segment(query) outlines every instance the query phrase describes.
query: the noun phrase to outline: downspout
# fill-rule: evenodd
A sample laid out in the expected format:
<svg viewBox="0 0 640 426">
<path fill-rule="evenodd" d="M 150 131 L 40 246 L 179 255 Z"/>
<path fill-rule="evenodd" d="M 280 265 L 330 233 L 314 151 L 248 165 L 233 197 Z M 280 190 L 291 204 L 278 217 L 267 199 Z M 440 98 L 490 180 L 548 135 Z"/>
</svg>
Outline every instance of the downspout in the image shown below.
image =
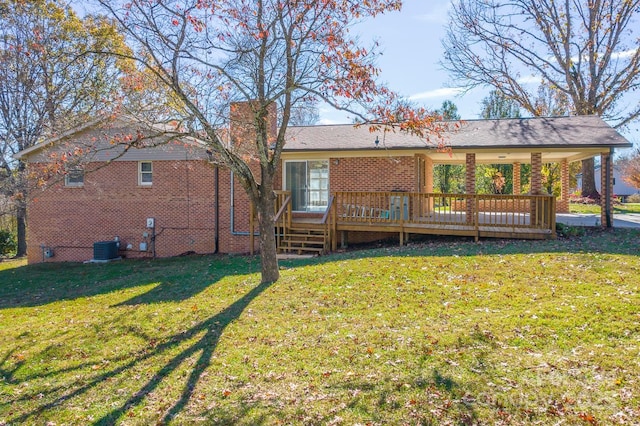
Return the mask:
<svg viewBox="0 0 640 426">
<path fill-rule="evenodd" d="M 613 189 L 611 182 L 611 166 L 614 152 L 614 148 L 610 148 L 609 156 L 607 158 L 605 169 L 605 173 L 606 191 L 604 191 L 606 196 L 605 203 L 605 212 L 606 228 L 612 228 L 611 205 L 611 194 Z"/>
<path fill-rule="evenodd" d="M 219 201 L 219 168 L 216 164 L 215 169 L 214 176 L 215 198 L 215 223 L 214 246 L 214 254 L 217 254 L 219 251 L 219 222 L 220 224 L 219 217 L 220 208 Z"/>
</svg>

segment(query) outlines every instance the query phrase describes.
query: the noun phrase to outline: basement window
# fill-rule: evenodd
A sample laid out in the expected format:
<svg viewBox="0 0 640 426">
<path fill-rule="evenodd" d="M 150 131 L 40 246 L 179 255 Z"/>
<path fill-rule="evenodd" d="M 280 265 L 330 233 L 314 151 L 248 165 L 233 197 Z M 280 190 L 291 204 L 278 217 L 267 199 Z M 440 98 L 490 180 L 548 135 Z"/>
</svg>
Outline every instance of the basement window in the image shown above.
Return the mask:
<svg viewBox="0 0 640 426">
<path fill-rule="evenodd" d="M 65 183 L 64 181 L 66 187 L 83 187 L 84 183 L 84 169 L 77 167 L 73 167 L 75 168 L 70 169 L 65 176 Z"/>
<path fill-rule="evenodd" d="M 153 169 L 151 161 L 140 161 L 139 164 L 139 170 L 138 177 L 139 185 L 144 186 L 151 186 L 153 182 Z"/>
</svg>

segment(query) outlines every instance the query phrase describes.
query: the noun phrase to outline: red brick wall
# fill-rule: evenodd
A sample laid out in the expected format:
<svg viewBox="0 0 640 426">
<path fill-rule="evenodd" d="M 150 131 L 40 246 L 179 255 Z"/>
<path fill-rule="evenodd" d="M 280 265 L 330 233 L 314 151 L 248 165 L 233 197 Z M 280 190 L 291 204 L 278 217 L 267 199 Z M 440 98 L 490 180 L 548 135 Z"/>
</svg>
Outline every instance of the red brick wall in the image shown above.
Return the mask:
<svg viewBox="0 0 640 426">
<path fill-rule="evenodd" d="M 330 180 L 329 184 L 330 192 L 353 191 L 391 191 L 395 190 L 409 192 L 417 191 L 415 175 L 415 161 L 413 155 L 404 157 L 369 157 L 347 158 L 330 158 L 329 168 Z"/>
<path fill-rule="evenodd" d="M 202 161 L 153 161 L 153 185 L 149 187 L 138 186 L 138 163 L 133 161 L 118 161 L 85 175 L 85 183 L 83 188 L 70 188 L 58 183 L 44 190 L 32 192 L 29 205 L 28 256 L 30 263 L 42 262 L 42 245 L 53 248 L 55 256 L 44 261 L 83 261 L 93 258 L 93 243 L 97 241 L 113 240 L 116 235 L 121 239 L 121 248 L 133 244 L 132 250 L 121 250 L 120 254 L 127 257 L 152 257 L 150 237 L 145 238 L 147 216 L 156 219 L 156 257 L 176 256 L 186 252 L 211 253 L 215 250 L 215 168 Z M 330 191 L 415 191 L 415 162 L 412 156 L 393 158 L 335 158 L 330 160 Z M 250 214 L 248 197 L 236 178 L 234 186 L 232 207 L 231 174 L 228 169 L 219 169 L 219 251 L 223 253 L 245 253 L 250 250 L 249 223 Z M 275 188 L 281 188 L 281 170 L 276 173 Z M 149 242 L 149 251 L 139 251 L 140 242 Z M 354 242 L 362 237 L 349 235 L 349 239 Z M 255 249 L 259 249 L 259 239 L 255 237 Z"/>
<path fill-rule="evenodd" d="M 146 187 L 138 186 L 138 162 L 115 162 L 86 175 L 83 188 L 68 188 L 59 182 L 44 190 L 31 191 L 28 209 L 28 259 L 30 263 L 42 262 L 42 245 L 53 248 L 55 256 L 45 261 L 83 261 L 93 258 L 93 242 L 113 239 L 119 236 L 122 248 L 131 243 L 134 249 L 120 252 L 127 257 L 147 257 L 152 255 L 151 251 L 139 252 L 139 243 L 151 239 L 142 237 L 144 232 L 149 232 L 146 227 L 146 217 L 154 217 L 156 224 L 156 237 L 155 248 L 157 257 L 175 256 L 186 252 L 209 253 L 214 252 L 215 215 L 214 168 L 203 161 L 153 161 L 153 185 Z"/>
<path fill-rule="evenodd" d="M 232 202 L 231 185 L 231 172 L 227 169 L 220 169 L 219 174 L 219 181 L 220 195 L 219 199 L 220 207 L 220 235 L 219 248 L 221 253 L 244 253 L 249 252 L 250 248 L 249 228 L 250 206 L 249 199 L 244 190 L 235 178 L 234 182 L 233 201 L 233 209 L 234 225 L 232 231 L 231 216 L 231 206 Z M 256 248 L 258 244 L 256 237 Z"/>
</svg>

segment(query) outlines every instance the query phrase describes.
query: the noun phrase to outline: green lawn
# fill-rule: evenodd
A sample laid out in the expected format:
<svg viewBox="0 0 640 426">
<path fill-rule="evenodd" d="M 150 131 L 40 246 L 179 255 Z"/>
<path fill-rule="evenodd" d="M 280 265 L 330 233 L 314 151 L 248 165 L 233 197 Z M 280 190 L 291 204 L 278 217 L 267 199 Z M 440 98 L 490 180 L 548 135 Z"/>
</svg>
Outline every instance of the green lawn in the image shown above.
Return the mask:
<svg viewBox="0 0 640 426">
<path fill-rule="evenodd" d="M 640 231 L 618 229 L 613 231 L 591 231 L 583 237 L 551 241 L 493 241 L 441 240 L 405 248 L 383 248 L 332 255 L 304 261 L 282 262 L 282 280 L 272 285 L 259 285 L 257 258 L 238 257 L 190 257 L 152 261 L 122 261 L 104 265 L 58 264 L 27 266 L 0 262 L 0 424 L 247 424 L 631 424 L 640 419 Z"/>
<path fill-rule="evenodd" d="M 600 206 L 593 204 L 582 204 L 570 203 L 570 213 L 592 214 L 600 214 Z M 613 205 L 613 212 L 619 214 L 631 213 L 635 213 L 640 214 L 640 203 L 619 203 Z"/>
</svg>

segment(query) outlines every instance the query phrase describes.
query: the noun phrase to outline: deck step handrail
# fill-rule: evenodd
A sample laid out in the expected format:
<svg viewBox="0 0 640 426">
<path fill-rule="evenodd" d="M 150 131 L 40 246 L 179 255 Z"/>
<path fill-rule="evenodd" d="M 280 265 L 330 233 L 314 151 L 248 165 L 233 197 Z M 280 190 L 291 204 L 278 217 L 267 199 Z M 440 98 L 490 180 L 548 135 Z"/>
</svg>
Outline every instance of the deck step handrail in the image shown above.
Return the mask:
<svg viewBox="0 0 640 426">
<path fill-rule="evenodd" d="M 284 199 L 279 209 L 275 215 L 274 220 L 276 223 L 280 220 L 283 215 L 287 210 L 292 198 L 290 194 Z"/>
<path fill-rule="evenodd" d="M 331 195 L 329 198 L 328 204 L 323 216 L 321 223 L 323 224 L 327 224 L 327 220 L 329 219 L 331 210 L 335 199 L 335 195 Z"/>
<path fill-rule="evenodd" d="M 292 196 L 290 191 L 275 191 L 276 197 L 274 223 L 276 230 L 276 241 L 277 249 L 281 249 L 284 240 L 289 232 L 289 229 L 291 225 L 292 215 Z"/>
</svg>

